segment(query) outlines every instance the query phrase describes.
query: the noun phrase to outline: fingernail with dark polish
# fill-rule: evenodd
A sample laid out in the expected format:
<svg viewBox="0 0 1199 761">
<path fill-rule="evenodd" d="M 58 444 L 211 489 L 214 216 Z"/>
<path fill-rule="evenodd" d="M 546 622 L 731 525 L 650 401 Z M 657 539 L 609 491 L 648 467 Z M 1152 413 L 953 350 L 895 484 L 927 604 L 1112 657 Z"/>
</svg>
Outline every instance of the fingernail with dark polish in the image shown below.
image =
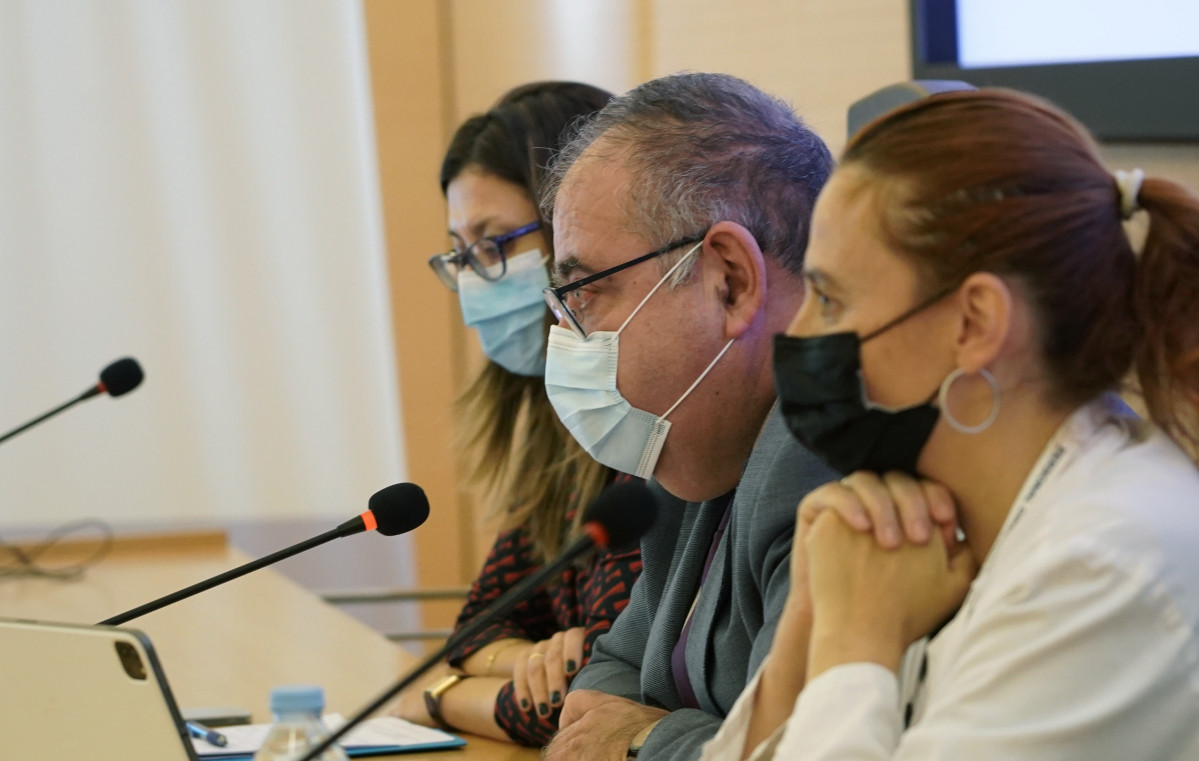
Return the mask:
<svg viewBox="0 0 1199 761">
<path fill-rule="evenodd" d="M 549 706 L 543 702 L 538 704 L 538 714 L 543 716 L 548 715 L 550 711 Z"/>
<path fill-rule="evenodd" d="M 560 691 L 554 691 L 551 696 L 551 703 L 555 705 L 561 703 L 562 697 Z"/>
<path fill-rule="evenodd" d="M 520 703 L 522 710 L 528 710 L 530 705 L 528 699 L 521 699 Z"/>
<path fill-rule="evenodd" d="M 572 673 L 576 670 L 577 666 L 575 660 L 568 660 L 565 665 L 567 672 L 572 672 Z"/>
</svg>

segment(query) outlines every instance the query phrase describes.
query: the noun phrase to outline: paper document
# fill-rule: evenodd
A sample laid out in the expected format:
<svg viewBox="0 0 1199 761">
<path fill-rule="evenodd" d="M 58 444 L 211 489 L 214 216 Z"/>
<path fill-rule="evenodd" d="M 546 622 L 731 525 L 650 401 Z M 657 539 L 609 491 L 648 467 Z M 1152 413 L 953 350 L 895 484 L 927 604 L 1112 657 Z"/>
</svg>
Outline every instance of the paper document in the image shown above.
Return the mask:
<svg viewBox="0 0 1199 761">
<path fill-rule="evenodd" d="M 440 730 L 417 725 L 395 717 L 386 716 L 368 719 L 348 733 L 339 743 L 351 757 L 410 751 L 460 747 L 466 744 L 463 739 Z M 193 747 L 201 758 L 227 760 L 249 758 L 260 748 L 270 729 L 270 724 L 219 726 L 218 731 L 228 739 L 226 747 L 218 747 L 200 739 L 192 738 Z M 330 731 L 335 731 L 346 722 L 340 714 L 326 714 L 323 718 Z"/>
</svg>

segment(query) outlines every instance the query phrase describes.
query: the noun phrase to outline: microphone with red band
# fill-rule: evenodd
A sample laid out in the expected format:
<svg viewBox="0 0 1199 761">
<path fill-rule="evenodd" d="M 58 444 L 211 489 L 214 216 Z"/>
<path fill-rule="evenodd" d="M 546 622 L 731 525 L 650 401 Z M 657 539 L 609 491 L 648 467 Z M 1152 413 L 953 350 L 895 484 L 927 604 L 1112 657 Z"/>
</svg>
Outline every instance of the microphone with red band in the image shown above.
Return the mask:
<svg viewBox="0 0 1199 761">
<path fill-rule="evenodd" d="M 100 381 L 75 398 L 1 436 L 0 443 L 5 441 L 78 403 L 103 393 L 116 397 L 126 394 L 139 386 L 144 378 L 144 373 L 138 362 L 133 358 L 127 357 L 114 361 L 100 372 Z"/>
<path fill-rule="evenodd" d="M 378 526 L 377 520 L 373 512 L 369 509 L 357 517 L 362 521 L 364 526 L 363 531 L 370 531 L 375 530 Z"/>
<path fill-rule="evenodd" d="M 409 483 L 399 483 L 382 489 L 370 497 L 367 510 L 337 527 L 337 538 L 349 536 L 366 531 L 376 531 L 385 536 L 395 536 L 412 530 L 424 523 L 429 513 L 429 504 L 426 496 L 419 486 Z"/>
<path fill-rule="evenodd" d="M 587 507 L 584 513 L 581 529 L 591 541 L 591 546 L 608 549 L 629 547 L 650 529 L 657 516 L 657 501 L 650 489 L 640 482 L 630 481 L 609 486 Z"/>
<path fill-rule="evenodd" d="M 94 387 L 85 393 L 85 399 L 100 393 L 106 393 L 113 397 L 119 397 L 137 388 L 144 379 L 144 372 L 138 362 L 129 356 L 115 361 L 103 369 L 100 374 L 100 382 Z"/>
<path fill-rule="evenodd" d="M 412 530 L 424 523 L 429 513 L 429 504 L 426 496 L 420 487 L 410 483 L 400 483 L 388 487 L 374 494 L 369 501 L 369 510 L 322 534 L 145 604 L 99 622 L 102 625 L 119 625 L 254 571 L 338 538 L 374 530 L 386 536 L 395 536 Z"/>
<path fill-rule="evenodd" d="M 456 632 L 441 649 L 429 656 L 394 685 L 357 713 L 297 761 L 313 761 L 338 740 L 443 660 L 452 651 L 491 625 L 517 605 L 528 599 L 546 582 L 556 578 L 582 554 L 595 548 L 620 548 L 632 545 L 652 526 L 658 511 L 657 500 L 648 487 L 636 481 L 609 486 L 584 511 L 582 533 L 558 558 L 522 580 L 471 621 Z"/>
</svg>

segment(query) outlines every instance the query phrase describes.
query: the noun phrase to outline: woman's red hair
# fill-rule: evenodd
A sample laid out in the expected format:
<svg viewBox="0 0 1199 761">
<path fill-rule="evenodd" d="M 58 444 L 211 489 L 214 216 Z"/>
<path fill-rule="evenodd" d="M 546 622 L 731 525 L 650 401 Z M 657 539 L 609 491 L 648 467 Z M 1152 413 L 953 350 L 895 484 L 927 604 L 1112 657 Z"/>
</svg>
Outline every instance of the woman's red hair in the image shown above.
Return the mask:
<svg viewBox="0 0 1199 761">
<path fill-rule="evenodd" d="M 1004 89 L 937 94 L 887 114 L 860 131 L 845 150 L 842 165 L 866 170 L 881 196 L 882 228 L 891 245 L 911 258 L 924 274 L 928 293 L 952 286 L 974 272 L 989 271 L 1018 282 L 1033 304 L 1053 402 L 1076 405 L 1117 387 L 1134 366 L 1151 420 L 1194 454 L 1199 437 L 1199 196 L 1173 181 L 1145 179 L 1137 200 L 1149 217 L 1148 235 L 1140 256 L 1134 254 L 1123 225 L 1118 186 L 1100 160 L 1094 141 L 1078 122 L 1041 99 Z"/>
</svg>

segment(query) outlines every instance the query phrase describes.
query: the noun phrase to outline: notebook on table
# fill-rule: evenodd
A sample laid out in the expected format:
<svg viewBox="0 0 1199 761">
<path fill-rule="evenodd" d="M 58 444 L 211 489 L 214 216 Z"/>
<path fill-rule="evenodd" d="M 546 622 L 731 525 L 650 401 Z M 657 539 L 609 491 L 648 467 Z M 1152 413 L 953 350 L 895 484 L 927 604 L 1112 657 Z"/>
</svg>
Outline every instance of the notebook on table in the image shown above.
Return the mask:
<svg viewBox="0 0 1199 761">
<path fill-rule="evenodd" d="M 339 742 L 350 758 L 463 747 L 466 740 L 440 730 L 418 725 L 394 717 L 386 716 L 368 719 L 347 733 Z M 219 730 L 228 739 L 225 747 L 213 746 L 202 740 L 193 739 L 194 748 L 203 761 L 251 761 L 253 753 L 262 745 L 270 726 L 266 724 L 224 727 Z M 324 721 L 331 731 L 340 728 L 345 720 L 338 714 L 325 714 Z"/>
</svg>

